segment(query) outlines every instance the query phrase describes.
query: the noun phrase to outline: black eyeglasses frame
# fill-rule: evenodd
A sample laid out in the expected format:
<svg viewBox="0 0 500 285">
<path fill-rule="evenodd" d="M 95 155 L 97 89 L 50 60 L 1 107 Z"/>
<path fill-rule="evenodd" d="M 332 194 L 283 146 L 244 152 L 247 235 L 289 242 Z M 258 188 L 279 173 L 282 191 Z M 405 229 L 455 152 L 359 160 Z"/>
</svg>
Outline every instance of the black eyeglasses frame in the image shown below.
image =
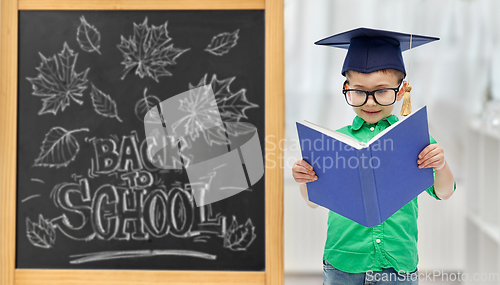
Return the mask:
<svg viewBox="0 0 500 285">
<path fill-rule="evenodd" d="M 348 89 L 342 88 L 342 92 L 344 95 L 345 99 L 348 104 L 349 105 L 353 107 L 360 107 L 364 105 L 367 101 L 369 96 L 371 95 L 376 103 L 381 106 L 389 106 L 395 103 L 397 98 L 397 95 L 400 89 L 401 83 L 398 87 L 394 88 L 384 88 L 372 91 L 368 91 L 356 89 Z M 392 103 L 388 104 L 381 104 L 377 101 L 375 95 L 374 97 L 375 92 L 380 91 L 382 90 L 393 90 L 395 93 L 394 99 Z M 349 91 L 356 91 L 365 93 L 365 99 L 363 103 L 359 105 L 352 105 L 347 98 L 347 92 L 351 92 Z M 346 86 L 347 82 L 348 81 L 345 81 L 343 86 Z"/>
</svg>

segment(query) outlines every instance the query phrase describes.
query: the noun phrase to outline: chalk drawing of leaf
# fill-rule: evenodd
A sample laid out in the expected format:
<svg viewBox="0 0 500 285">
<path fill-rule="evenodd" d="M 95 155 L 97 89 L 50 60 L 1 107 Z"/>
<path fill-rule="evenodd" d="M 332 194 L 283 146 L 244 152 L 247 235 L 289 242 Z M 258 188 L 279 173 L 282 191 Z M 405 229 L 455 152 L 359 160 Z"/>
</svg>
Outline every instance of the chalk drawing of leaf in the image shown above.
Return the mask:
<svg viewBox="0 0 500 285">
<path fill-rule="evenodd" d="M 210 146 L 214 143 L 219 144 L 226 144 L 226 137 L 224 133 L 220 133 L 211 126 L 221 125 L 220 116 L 216 105 L 213 99 L 211 99 L 212 94 L 209 88 L 190 88 L 188 95 L 180 99 L 180 110 L 185 112 L 187 114 L 172 124 L 173 130 L 180 136 L 190 135 L 193 140 L 199 137 L 201 132 L 204 136 L 206 141 Z"/>
<path fill-rule="evenodd" d="M 259 105 L 250 102 L 246 97 L 246 89 L 240 89 L 238 92 L 234 93 L 230 90 L 230 86 L 236 77 L 232 77 L 221 80 L 217 80 L 217 76 L 213 74 L 211 81 L 207 84 L 207 74 L 204 76 L 196 87 L 211 84 L 214 95 L 221 116 L 224 121 L 239 121 L 243 118 L 247 118 L 245 111 L 250 108 L 255 108 Z M 190 83 L 190 88 L 194 88 Z"/>
<path fill-rule="evenodd" d="M 34 166 L 45 166 L 58 168 L 67 166 L 70 162 L 74 160 L 80 148 L 76 138 L 71 134 L 80 131 L 90 131 L 86 128 L 84 128 L 68 131 L 61 127 L 53 127 L 46 135 L 41 147 L 41 151 L 38 158 L 35 161 Z"/>
<path fill-rule="evenodd" d="M 130 71 L 135 68 L 135 74 L 142 78 L 146 76 L 150 77 L 158 82 L 158 77 L 163 76 L 171 76 L 172 74 L 165 68 L 169 65 L 176 65 L 175 59 L 190 49 L 173 48 L 173 44 L 167 45 L 172 39 L 168 36 L 167 23 L 157 27 L 157 26 L 148 27 L 147 16 L 142 24 L 138 24 L 134 23 L 134 32 L 133 36 L 127 39 L 121 35 L 121 42 L 117 47 L 123 54 L 124 60 L 121 64 L 125 65 L 125 70 L 121 79 L 123 80 Z"/>
<path fill-rule="evenodd" d="M 234 251 L 242 251 L 247 249 L 256 237 L 256 235 L 254 232 L 255 228 L 252 223 L 250 217 L 244 225 L 238 225 L 237 221 L 235 216 L 233 216 L 233 220 L 230 227 L 226 231 L 224 238 L 224 247 L 230 249 Z"/>
<path fill-rule="evenodd" d="M 256 107 L 259 106 L 248 101 L 245 94 L 246 90 L 242 89 L 236 93 L 227 96 L 220 100 L 219 108 L 222 117 L 227 119 L 227 121 L 238 121 L 242 118 L 248 118 L 245 114 L 245 110 L 252 107 Z"/>
<path fill-rule="evenodd" d="M 241 89 L 235 93 L 230 90 L 230 86 L 236 77 L 232 77 L 222 80 L 217 80 L 215 73 L 207 84 L 207 74 L 205 74 L 196 87 L 189 83 L 190 93 L 188 97 L 181 100 L 180 110 L 187 112 L 186 116 L 183 117 L 173 124 L 174 132 L 178 126 L 183 126 L 184 133 L 179 135 L 182 136 L 189 134 L 193 140 L 202 134 L 209 145 L 215 144 L 226 144 L 229 142 L 226 137 L 226 133 L 236 136 L 254 131 L 254 128 L 249 128 L 242 124 L 232 124 L 226 130 L 222 124 L 219 129 L 204 127 L 208 125 L 215 125 L 219 117 L 225 122 L 238 122 L 242 119 L 247 119 L 245 111 L 250 108 L 255 108 L 259 106 L 251 102 L 245 97 L 246 89 Z M 213 92 L 218 109 L 218 113 L 213 111 L 213 107 L 209 98 L 210 92 L 205 88 L 197 88 L 210 84 Z"/>
<path fill-rule="evenodd" d="M 143 96 L 140 100 L 138 100 L 135 106 L 135 113 L 138 119 L 144 122 L 149 123 L 154 123 L 159 124 L 161 123 L 161 119 L 158 112 L 147 112 L 152 108 L 161 103 L 159 98 L 154 95 L 147 95 L 147 88 L 145 88 Z M 145 119 L 146 114 L 149 116 Z"/>
<path fill-rule="evenodd" d="M 224 54 L 229 52 L 229 50 L 237 44 L 238 36 L 239 29 L 232 33 L 226 32 L 217 35 L 213 37 L 211 43 L 204 50 L 218 56 L 222 56 Z"/>
<path fill-rule="evenodd" d="M 43 248 L 51 248 L 55 243 L 56 236 L 55 227 L 49 220 L 45 220 L 41 214 L 39 216 L 39 220 L 38 224 L 34 222 L 31 222 L 29 218 L 26 218 L 27 236 L 30 242 L 35 246 Z"/>
<path fill-rule="evenodd" d="M 82 96 L 82 93 L 86 88 L 88 68 L 84 71 L 80 73 L 75 72 L 75 66 L 78 54 L 73 52 L 65 42 L 62 52 L 49 58 L 44 57 L 40 52 L 42 61 L 39 67 L 35 68 L 39 71 L 38 77 L 32 78 L 26 77 L 32 83 L 33 95 L 43 97 L 43 106 L 38 114 L 53 113 L 55 116 L 60 108 L 62 112 L 70 103 L 70 99 L 81 105 L 84 102 L 76 98 Z"/>
<path fill-rule="evenodd" d="M 92 52 L 96 51 L 97 53 L 101 54 L 99 50 L 100 46 L 100 42 L 101 38 L 100 33 L 95 27 L 89 24 L 83 16 L 80 17 L 81 22 L 77 30 L 77 40 L 82 50 L 88 52 Z"/>
<path fill-rule="evenodd" d="M 104 93 L 98 89 L 92 84 L 92 88 L 90 93 L 93 105 L 96 112 L 101 115 L 107 117 L 111 117 L 111 118 L 115 117 L 119 122 L 123 122 L 118 116 L 116 102 L 112 100 L 110 96 Z"/>
</svg>

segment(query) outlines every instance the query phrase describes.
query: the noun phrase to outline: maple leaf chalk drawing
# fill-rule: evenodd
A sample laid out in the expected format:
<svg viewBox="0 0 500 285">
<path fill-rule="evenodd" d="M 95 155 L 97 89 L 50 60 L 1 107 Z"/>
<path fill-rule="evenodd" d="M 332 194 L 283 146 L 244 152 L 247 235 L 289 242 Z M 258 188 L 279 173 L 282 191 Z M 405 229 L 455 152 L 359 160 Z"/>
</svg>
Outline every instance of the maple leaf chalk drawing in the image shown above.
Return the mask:
<svg viewBox="0 0 500 285">
<path fill-rule="evenodd" d="M 111 97 L 98 89 L 92 84 L 92 89 L 90 94 L 95 111 L 99 114 L 106 117 L 111 117 L 111 118 L 115 117 L 119 122 L 124 122 L 118 117 L 118 113 L 115 101 L 111 99 Z"/>
<path fill-rule="evenodd" d="M 84 128 L 68 131 L 61 127 L 53 127 L 46 135 L 41 147 L 41 151 L 39 155 L 35 160 L 34 166 L 62 167 L 66 167 L 70 162 L 74 160 L 80 148 L 77 139 L 71 134 L 81 131 L 90 131 L 86 128 Z"/>
<path fill-rule="evenodd" d="M 242 251 L 247 249 L 249 245 L 253 242 L 257 235 L 254 232 L 255 228 L 250 218 L 249 218 L 245 224 L 238 225 L 237 221 L 235 216 L 233 216 L 233 220 L 230 227 L 228 228 L 224 237 L 224 247 L 230 249 L 234 251 Z"/>
<path fill-rule="evenodd" d="M 32 83 L 33 95 L 43 97 L 43 106 L 38 114 L 53 113 L 55 116 L 59 110 L 63 111 L 70 103 L 71 99 L 80 105 L 84 102 L 76 98 L 82 97 L 82 93 L 87 87 L 87 75 L 89 68 L 79 73 L 75 72 L 75 65 L 77 60 L 78 54 L 73 52 L 65 41 L 62 52 L 57 55 L 47 58 L 39 52 L 42 61 L 39 67 L 35 68 L 39 71 L 38 77 L 32 78 L 26 77 Z"/>
<path fill-rule="evenodd" d="M 80 19 L 81 22 L 77 30 L 77 41 L 81 49 L 87 52 L 98 52 L 101 56 L 101 52 L 99 51 L 101 38 L 100 33 L 95 27 L 89 24 L 86 20 L 84 16 L 81 16 Z"/>
<path fill-rule="evenodd" d="M 187 94 L 179 99 L 180 104 L 178 110 L 183 111 L 177 113 L 181 116 L 177 121 L 172 124 L 172 130 L 180 137 L 188 135 L 194 140 L 199 137 L 201 132 L 203 134 L 206 141 L 209 145 L 216 144 L 227 144 L 225 134 L 217 132 L 218 128 L 213 128 L 216 126 L 223 127 L 220 115 L 217 111 L 217 106 L 213 98 L 211 91 L 206 88 L 195 88 L 189 90 Z"/>
<path fill-rule="evenodd" d="M 244 123 L 238 123 L 242 119 L 246 119 L 245 111 L 250 108 L 255 108 L 259 105 L 250 102 L 246 97 L 246 89 L 241 89 L 234 93 L 230 90 L 230 86 L 236 77 L 232 77 L 218 81 L 215 73 L 207 84 L 207 74 L 205 74 L 196 87 L 189 83 L 189 94 L 184 98 L 180 99 L 180 105 L 179 109 L 187 114 L 182 117 L 172 125 L 174 131 L 181 136 L 190 135 L 192 139 L 196 139 L 201 132 L 209 145 L 216 144 L 227 144 L 225 132 L 231 135 L 236 136 L 248 133 L 255 129 Z M 222 119 L 225 122 L 235 122 L 226 126 L 216 123 Z M 197 88 L 206 85 L 210 85 L 214 91 L 204 88 Z M 211 95 L 215 97 L 215 103 L 211 100 Z M 213 128 L 214 125 L 220 125 L 219 129 Z M 214 108 L 218 108 L 218 112 L 215 112 Z"/>
<path fill-rule="evenodd" d="M 123 80 L 128 73 L 135 68 L 135 74 L 141 78 L 150 77 L 159 83 L 158 77 L 163 76 L 170 76 L 173 74 L 166 69 L 167 65 L 176 65 L 175 59 L 190 49 L 175 48 L 171 42 L 172 38 L 168 36 L 167 23 L 159 26 L 153 26 L 149 27 L 147 21 L 147 16 L 142 24 L 138 24 L 134 23 L 134 31 L 133 36 L 126 39 L 122 34 L 121 42 L 117 47 L 123 54 L 125 60 L 121 63 L 125 66 L 125 70 L 121 79 Z"/>
<path fill-rule="evenodd" d="M 208 52 L 218 56 L 222 56 L 223 54 L 228 53 L 230 49 L 236 46 L 238 38 L 239 29 L 232 33 L 226 32 L 217 35 L 213 37 L 211 43 L 204 50 Z"/>
<path fill-rule="evenodd" d="M 54 245 L 56 237 L 55 226 L 48 220 L 44 219 L 40 213 L 38 225 L 36 222 L 31 222 L 29 218 L 26 218 L 27 234 L 28 239 L 32 245 L 39 247 L 48 249 Z"/>
<path fill-rule="evenodd" d="M 190 89 L 167 99 L 148 111 L 145 117 L 152 115 L 161 117 L 161 124 L 144 123 L 145 134 L 148 139 L 147 157 L 155 167 L 163 169 L 185 169 L 191 185 L 198 185 L 193 190 L 194 201 L 198 207 L 222 200 L 235 195 L 242 191 L 251 191 L 251 187 L 260 180 L 264 173 L 264 166 L 261 146 L 256 126 L 239 120 L 246 118 L 245 109 L 259 106 L 248 101 L 245 95 L 245 88 L 233 93 L 229 87 L 235 77 L 218 81 L 215 74 L 207 85 L 206 73 L 197 87 L 193 87 L 190 83 Z M 162 163 L 166 161 L 181 162 L 179 163 Z"/>
</svg>

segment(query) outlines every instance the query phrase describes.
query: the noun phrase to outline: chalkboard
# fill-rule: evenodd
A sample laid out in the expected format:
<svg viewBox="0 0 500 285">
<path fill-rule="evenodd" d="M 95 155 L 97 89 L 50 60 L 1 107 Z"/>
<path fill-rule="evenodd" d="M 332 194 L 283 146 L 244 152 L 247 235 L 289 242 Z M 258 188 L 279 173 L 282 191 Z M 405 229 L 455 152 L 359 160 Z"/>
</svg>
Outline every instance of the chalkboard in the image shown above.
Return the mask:
<svg viewBox="0 0 500 285">
<path fill-rule="evenodd" d="M 207 205 L 197 206 L 193 199 L 193 186 L 188 179 L 185 168 L 157 168 L 148 160 L 144 121 L 148 111 L 166 100 L 197 87 L 211 85 L 222 121 L 247 123 L 255 126 L 260 145 L 264 147 L 265 129 L 265 16 L 263 10 L 101 11 L 19 11 L 17 167 L 16 268 L 71 269 L 237 270 L 242 271 L 265 271 L 265 174 L 247 189 L 235 195 Z M 201 121 L 196 97 L 188 97 L 184 102 L 187 112 L 181 127 L 187 128 Z M 208 140 L 206 134 L 200 133 L 192 142 Z"/>
</svg>

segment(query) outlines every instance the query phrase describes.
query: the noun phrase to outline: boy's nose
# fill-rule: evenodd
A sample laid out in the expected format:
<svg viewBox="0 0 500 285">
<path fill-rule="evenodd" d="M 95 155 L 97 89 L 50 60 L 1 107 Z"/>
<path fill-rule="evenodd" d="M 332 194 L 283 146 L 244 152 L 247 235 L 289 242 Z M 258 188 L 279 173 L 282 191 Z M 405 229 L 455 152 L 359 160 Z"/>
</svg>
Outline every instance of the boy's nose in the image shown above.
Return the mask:
<svg viewBox="0 0 500 285">
<path fill-rule="evenodd" d="M 376 104 L 375 99 L 374 101 L 373 95 L 368 95 L 367 101 L 366 101 L 365 105 L 371 106 L 375 106 Z"/>
</svg>

